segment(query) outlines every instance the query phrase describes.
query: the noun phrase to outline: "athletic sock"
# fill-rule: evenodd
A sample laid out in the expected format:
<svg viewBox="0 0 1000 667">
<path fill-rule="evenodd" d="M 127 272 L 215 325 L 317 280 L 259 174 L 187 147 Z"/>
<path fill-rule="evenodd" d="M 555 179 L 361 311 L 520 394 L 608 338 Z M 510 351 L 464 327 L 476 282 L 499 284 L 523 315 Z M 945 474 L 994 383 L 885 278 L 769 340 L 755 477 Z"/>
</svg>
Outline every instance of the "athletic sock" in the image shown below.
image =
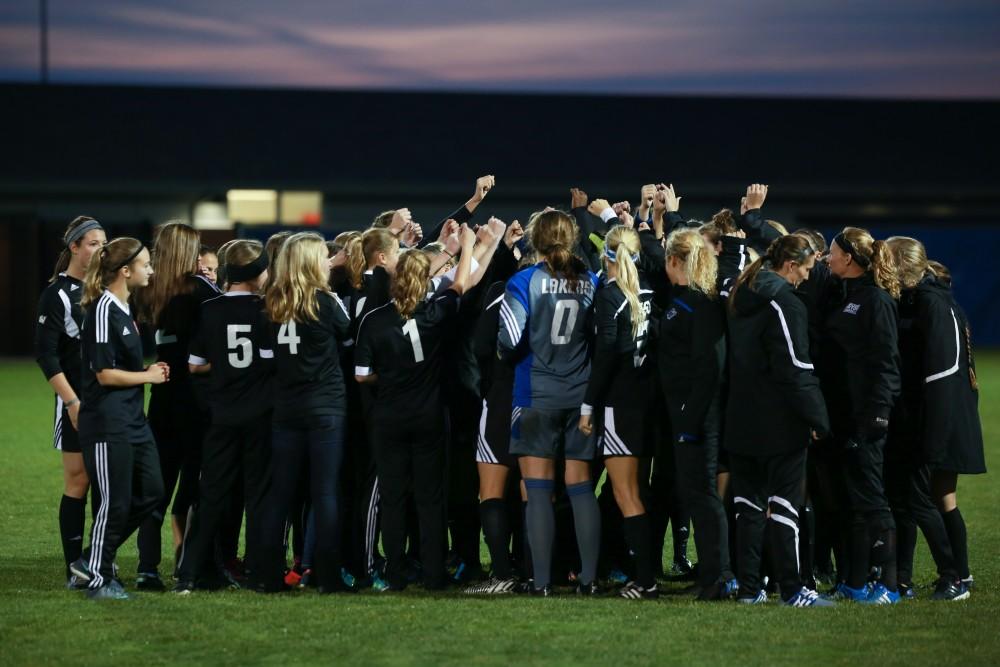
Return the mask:
<svg viewBox="0 0 1000 667">
<path fill-rule="evenodd" d="M 912 579 L 914 553 L 917 540 L 917 525 L 909 514 L 900 512 L 895 515 L 897 539 L 897 556 L 896 560 L 898 577 L 903 583 L 912 584 Z"/>
<path fill-rule="evenodd" d="M 527 501 L 522 501 L 521 505 L 522 513 L 522 522 L 521 529 L 523 552 L 522 550 L 523 561 L 522 566 L 523 574 L 526 579 L 534 579 L 533 568 L 533 563 L 530 542 L 527 532 L 527 509 L 528 505 Z"/>
<path fill-rule="evenodd" d="M 650 523 L 647 513 L 624 518 L 623 526 L 626 542 L 635 555 L 636 573 L 636 582 L 645 589 L 649 589 L 655 585 L 655 575 L 653 569 L 651 549 Z"/>
<path fill-rule="evenodd" d="M 942 514 L 942 516 L 951 546 L 956 568 L 960 579 L 967 579 L 970 575 L 968 560 L 967 528 L 959 508 L 957 507 L 950 511 Z"/>
<path fill-rule="evenodd" d="M 800 577 L 802 581 L 812 583 L 814 578 L 815 518 L 812 506 L 807 504 L 800 507 L 800 519 L 799 523 L 800 533 L 799 553 L 800 565 Z"/>
<path fill-rule="evenodd" d="M 74 498 L 63 494 L 61 501 L 58 514 L 60 533 L 66 566 L 67 579 L 69 575 L 69 564 L 80 558 L 83 546 L 83 537 L 86 509 L 86 498 Z"/>
<path fill-rule="evenodd" d="M 850 588 L 857 589 L 864 587 L 867 581 L 869 572 L 869 561 L 871 553 L 872 542 L 867 522 L 863 517 L 857 515 L 851 525 L 850 536 L 850 559 L 847 583 Z"/>
<path fill-rule="evenodd" d="M 690 532 L 690 519 L 685 513 L 679 522 L 677 517 L 672 517 L 671 521 L 673 542 L 673 562 L 680 562 L 687 559 L 687 549 Z"/>
<path fill-rule="evenodd" d="M 551 577 L 552 553 L 555 534 L 555 517 L 552 501 L 552 495 L 554 488 L 554 481 L 549 479 L 534 479 L 524 478 L 528 498 L 526 516 L 526 530 L 532 553 L 532 560 L 535 589 L 541 589 L 550 584 Z"/>
<path fill-rule="evenodd" d="M 580 581 L 585 584 L 593 583 L 596 577 L 598 561 L 600 550 L 600 532 L 601 528 L 600 511 L 591 481 L 566 486 L 566 490 L 571 503 L 574 519 L 574 524 L 581 561 Z"/>
<path fill-rule="evenodd" d="M 480 517 L 484 537 L 490 553 L 494 577 L 508 580 L 511 576 L 511 570 L 508 546 L 510 534 L 506 502 L 502 499 L 495 498 L 485 500 L 480 503 Z"/>
</svg>

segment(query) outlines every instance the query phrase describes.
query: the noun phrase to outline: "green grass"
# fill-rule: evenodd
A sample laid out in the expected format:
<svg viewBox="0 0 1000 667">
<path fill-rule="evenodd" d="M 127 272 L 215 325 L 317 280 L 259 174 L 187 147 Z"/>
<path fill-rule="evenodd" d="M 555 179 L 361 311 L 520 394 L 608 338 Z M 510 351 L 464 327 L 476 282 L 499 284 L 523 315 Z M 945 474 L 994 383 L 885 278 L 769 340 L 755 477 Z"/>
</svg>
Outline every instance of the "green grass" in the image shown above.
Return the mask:
<svg viewBox="0 0 1000 667">
<path fill-rule="evenodd" d="M 248 592 L 199 593 L 182 599 L 166 594 L 138 594 L 124 603 L 95 603 L 61 588 L 62 567 L 56 516 L 62 485 L 60 456 L 50 449 L 51 393 L 32 362 L 0 361 L 0 664 L 290 664 L 353 663 L 376 664 L 720 664 L 850 664 L 860 661 L 887 664 L 997 664 L 1000 660 L 1000 594 L 998 590 L 1000 534 L 996 519 L 1000 493 L 989 475 L 961 479 L 959 496 L 970 534 L 970 558 L 977 585 L 970 601 L 943 605 L 923 599 L 888 608 L 865 608 L 845 604 L 834 610 L 786 609 L 773 604 L 758 608 L 741 608 L 734 604 L 696 604 L 679 595 L 638 603 L 615 599 L 466 599 L 456 594 L 430 595 L 415 591 L 383 597 L 373 593 L 322 598 L 310 592 L 265 598 Z M 1000 453 L 1000 354 L 981 354 L 979 359 L 982 417 L 986 434 L 988 462 L 995 464 Z M 922 540 L 917 555 L 917 582 L 930 583 L 935 573 Z M 128 586 L 136 561 L 134 539 L 121 550 L 119 560 Z"/>
</svg>

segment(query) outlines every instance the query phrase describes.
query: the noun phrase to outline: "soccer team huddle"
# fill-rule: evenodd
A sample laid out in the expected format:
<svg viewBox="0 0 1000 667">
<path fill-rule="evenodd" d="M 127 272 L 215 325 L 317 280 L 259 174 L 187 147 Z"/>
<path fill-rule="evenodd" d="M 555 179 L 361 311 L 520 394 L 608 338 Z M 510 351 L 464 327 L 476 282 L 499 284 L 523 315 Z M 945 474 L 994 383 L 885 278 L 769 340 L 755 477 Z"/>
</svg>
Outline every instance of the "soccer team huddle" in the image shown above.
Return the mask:
<svg viewBox="0 0 1000 667">
<path fill-rule="evenodd" d="M 37 361 L 56 394 L 55 446 L 62 451 L 66 488 L 58 511 L 68 585 L 96 599 L 128 598 L 115 563 L 117 549 L 135 532 L 139 555 L 135 584 L 139 590 L 246 588 L 266 594 L 311 587 L 322 593 L 456 588 L 473 595 L 576 593 L 638 600 L 659 598 L 664 578 L 691 582 L 686 592 L 700 600 L 830 607 L 843 600 L 884 606 L 917 595 L 912 571 L 918 527 L 927 540 L 938 575 L 931 598 L 958 601 L 971 595 L 967 534 L 956 499 L 957 475 L 985 473 L 974 358 L 967 319 L 952 295 L 950 273 L 913 237 L 876 240 L 864 229 L 847 227 L 829 242 L 815 229 L 788 230 L 762 213 L 768 186 L 750 185 L 736 212 L 725 208 L 705 222 L 684 218 L 673 185 L 642 185 L 638 204 L 610 203 L 573 187 L 568 211 L 548 207 L 510 225 L 494 217 L 473 223 L 496 180 L 484 175 L 469 200 L 426 234 L 406 208 L 380 213 L 366 230 L 340 233 L 330 242 L 316 232 L 277 233 L 265 242 L 238 238 L 210 251 L 192 226 L 173 220 L 157 227 L 151 246 L 130 237 L 109 239 L 99 221 L 82 215 L 70 223 L 53 277 L 40 300 L 36 340 Z M 162 526 L 169 516 L 174 534 L 173 583 L 162 573 Z M 673 558 L 663 567 L 666 530 L 672 530 Z M 88 493 L 91 507 L 89 544 L 83 548 Z M 692 528 L 697 564 L 688 559 L 688 535 Z M 481 534 L 490 555 L 488 568 L 480 559 Z M 144 385 L 152 386 L 146 415 Z"/>
</svg>

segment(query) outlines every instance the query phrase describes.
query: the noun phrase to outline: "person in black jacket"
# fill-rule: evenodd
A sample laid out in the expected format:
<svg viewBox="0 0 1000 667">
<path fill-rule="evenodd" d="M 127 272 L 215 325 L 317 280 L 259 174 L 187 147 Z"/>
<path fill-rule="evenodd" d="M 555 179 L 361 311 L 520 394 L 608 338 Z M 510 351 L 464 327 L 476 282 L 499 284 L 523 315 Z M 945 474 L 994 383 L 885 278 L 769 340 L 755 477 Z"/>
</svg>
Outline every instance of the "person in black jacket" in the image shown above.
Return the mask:
<svg viewBox="0 0 1000 667">
<path fill-rule="evenodd" d="M 661 318 L 658 343 L 659 371 L 670 419 L 678 489 L 693 518 L 698 555 L 699 599 L 720 599 L 733 593 L 735 587 L 729 561 L 728 528 L 725 511 L 717 491 L 717 464 L 721 423 L 721 392 L 725 355 L 725 313 L 717 295 L 717 262 L 714 254 L 698 230 L 675 230 L 667 239 L 665 249 L 667 274 L 672 284 L 670 305 Z"/>
<path fill-rule="evenodd" d="M 209 424 L 206 396 L 207 378 L 193 378 L 188 371 L 189 343 L 198 323 L 201 303 L 221 294 L 216 285 L 198 272 L 198 254 L 201 248 L 200 235 L 192 226 L 179 221 L 169 221 L 158 229 L 153 251 L 156 272 L 147 290 L 139 294 L 148 309 L 147 316 L 155 331 L 157 358 L 172 368 L 171 382 L 150 388 L 149 423 L 155 438 L 165 490 L 161 505 L 140 527 L 137 539 L 140 555 L 137 570 L 137 588 L 147 590 L 165 590 L 158 568 L 162 557 L 161 530 L 175 487 L 177 491 L 171 510 L 176 565 L 190 507 L 196 501 L 200 468 L 201 443 Z"/>
<path fill-rule="evenodd" d="M 900 600 L 897 588 L 895 525 L 883 485 L 883 454 L 891 409 L 900 391 L 896 298 L 900 295 L 895 264 L 890 249 L 863 229 L 849 227 L 835 237 L 829 257 L 830 271 L 842 281 L 843 297 L 827 317 L 819 372 L 831 422 L 834 445 L 840 449 L 847 500 L 853 515 L 850 536 L 850 569 L 847 580 L 838 586 L 840 597 L 875 604 L 890 604 Z M 881 568 L 881 581 L 869 588 L 866 584 L 869 573 L 869 559 L 873 567 Z"/>
<path fill-rule="evenodd" d="M 982 433 L 978 412 L 978 391 L 967 324 L 947 285 L 941 282 L 930 268 L 923 243 L 909 237 L 894 237 L 887 240 L 897 262 L 901 286 L 899 335 L 901 359 L 902 395 L 893 416 L 890 438 L 892 461 L 887 464 L 887 482 L 893 481 L 891 500 L 900 535 L 898 560 L 901 583 L 911 584 L 913 554 L 918 524 L 927 540 L 939 574 L 935 599 L 960 600 L 969 597 L 966 529 L 955 500 L 956 475 L 985 473 Z"/>
<path fill-rule="evenodd" d="M 822 393 L 809 356 L 807 311 L 793 289 L 807 279 L 815 261 L 815 254 L 805 238 L 786 235 L 773 242 L 764 256 L 752 263 L 737 281 L 730 297 L 729 336 L 729 398 L 726 409 L 725 446 L 729 453 L 738 524 L 740 602 L 757 603 L 766 599 L 760 580 L 761 556 L 767 518 L 771 522 L 765 538 L 783 602 L 796 607 L 833 605 L 803 585 L 799 559 L 800 519 L 805 477 L 806 449 L 813 435 L 825 435 L 830 427 Z"/>
<path fill-rule="evenodd" d="M 56 395 L 53 447 L 61 452 L 64 475 L 64 490 L 58 513 L 68 586 L 75 584 L 68 566 L 81 556 L 86 510 L 86 499 L 89 483 L 81 451 L 77 429 L 81 390 L 80 331 L 84 317 L 80 302 L 83 281 L 91 258 L 107 242 L 105 233 L 98 220 L 80 215 L 70 223 L 63 236 L 63 249 L 57 261 L 52 278 L 40 297 L 34 343 L 37 362 Z"/>
</svg>

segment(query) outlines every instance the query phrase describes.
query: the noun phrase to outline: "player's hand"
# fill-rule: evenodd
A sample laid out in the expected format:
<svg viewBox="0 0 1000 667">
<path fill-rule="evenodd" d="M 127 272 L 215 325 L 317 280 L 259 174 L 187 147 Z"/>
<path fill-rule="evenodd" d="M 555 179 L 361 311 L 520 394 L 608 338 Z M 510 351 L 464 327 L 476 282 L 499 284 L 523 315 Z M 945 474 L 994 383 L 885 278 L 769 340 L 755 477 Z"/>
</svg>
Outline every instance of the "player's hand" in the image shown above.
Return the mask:
<svg viewBox="0 0 1000 667">
<path fill-rule="evenodd" d="M 763 184 L 753 184 L 747 187 L 745 201 L 746 211 L 762 208 L 765 201 L 768 190 L 768 186 Z"/>
<path fill-rule="evenodd" d="M 460 245 L 463 252 L 472 250 L 476 241 L 476 233 L 466 224 L 462 224 L 459 234 Z"/>
<path fill-rule="evenodd" d="M 169 366 L 163 362 L 159 362 L 152 364 L 146 369 L 147 381 L 150 384 L 161 384 L 167 382 L 169 379 Z"/>
<path fill-rule="evenodd" d="M 488 227 L 492 236 L 491 242 L 495 242 L 499 239 L 503 239 L 508 225 L 498 218 L 494 217 L 491 217 L 486 226 Z"/>
<path fill-rule="evenodd" d="M 587 206 L 588 200 L 588 196 L 586 192 L 578 188 L 570 188 L 571 200 L 571 209 Z"/>
<path fill-rule="evenodd" d="M 477 203 L 481 202 L 495 185 L 495 178 L 492 174 L 479 177 L 476 181 L 475 192 L 472 199 Z"/>
<path fill-rule="evenodd" d="M 412 221 L 412 215 L 408 208 L 401 208 L 396 210 L 388 227 L 388 231 L 397 237 L 405 231 L 407 227 Z"/>
<path fill-rule="evenodd" d="M 511 248 L 524 237 L 524 231 L 518 220 L 514 220 L 508 227 L 504 236 L 504 242 L 508 248 Z"/>
<path fill-rule="evenodd" d="M 81 403 L 79 400 L 76 403 L 67 407 L 67 412 L 74 430 L 78 430 L 78 419 Z"/>
<path fill-rule="evenodd" d="M 607 200 L 602 198 L 597 198 L 589 203 L 588 210 L 591 214 L 597 217 L 600 217 L 603 211 L 612 207 Z"/>
<path fill-rule="evenodd" d="M 672 184 L 668 185 L 662 183 L 657 186 L 657 191 L 662 197 L 662 203 L 666 212 L 675 212 L 679 211 L 681 197 L 677 196 Z"/>
<path fill-rule="evenodd" d="M 579 421 L 578 428 L 583 435 L 590 436 L 593 430 L 592 423 L 592 415 L 581 415 Z"/>
<path fill-rule="evenodd" d="M 417 223 L 411 221 L 401 235 L 401 241 L 408 246 L 413 247 L 422 239 L 422 227 Z"/>
</svg>

